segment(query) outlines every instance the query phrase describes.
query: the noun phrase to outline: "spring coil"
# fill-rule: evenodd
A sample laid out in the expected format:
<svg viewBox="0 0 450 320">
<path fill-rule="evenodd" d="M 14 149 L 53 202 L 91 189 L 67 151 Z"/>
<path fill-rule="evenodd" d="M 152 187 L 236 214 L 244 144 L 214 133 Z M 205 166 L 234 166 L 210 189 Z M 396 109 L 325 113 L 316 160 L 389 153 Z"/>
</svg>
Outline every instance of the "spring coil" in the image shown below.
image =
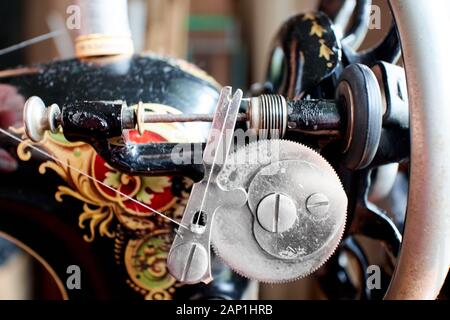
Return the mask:
<svg viewBox="0 0 450 320">
<path fill-rule="evenodd" d="M 283 137 L 286 132 L 288 124 L 288 111 L 286 99 L 280 95 L 263 95 L 251 98 L 249 102 L 248 115 L 249 128 L 254 131 L 260 139 L 278 139 Z"/>
</svg>

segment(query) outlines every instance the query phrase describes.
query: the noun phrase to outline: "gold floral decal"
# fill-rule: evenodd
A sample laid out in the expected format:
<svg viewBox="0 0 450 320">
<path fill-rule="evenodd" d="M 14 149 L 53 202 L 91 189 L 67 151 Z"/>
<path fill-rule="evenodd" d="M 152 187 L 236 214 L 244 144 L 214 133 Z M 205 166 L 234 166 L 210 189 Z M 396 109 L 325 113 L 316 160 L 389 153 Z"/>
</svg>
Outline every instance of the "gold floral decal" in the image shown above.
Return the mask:
<svg viewBox="0 0 450 320">
<path fill-rule="evenodd" d="M 318 20 L 318 16 L 312 13 L 304 14 L 303 21 L 311 21 L 312 24 L 310 32 L 310 36 L 317 36 L 319 39 L 320 48 L 319 51 L 319 58 L 322 58 L 328 61 L 327 65 L 330 69 L 333 65 L 330 61 L 331 60 L 331 56 L 335 54 L 326 44 L 325 38 L 324 40 L 323 37 L 326 32 L 327 34 L 327 30 L 321 26 Z"/>
<path fill-rule="evenodd" d="M 110 230 L 117 204 L 105 202 L 87 177 L 79 172 L 84 172 L 88 173 L 88 160 L 92 158 L 95 154 L 94 150 L 89 145 L 82 143 L 67 143 L 61 135 L 52 135 L 46 134 L 42 142 L 34 144 L 31 140 L 27 139 L 23 128 L 14 130 L 16 134 L 21 134 L 24 140 L 17 146 L 17 156 L 23 161 L 28 161 L 31 157 L 31 153 L 29 149 L 29 145 L 35 145 L 45 150 L 61 161 L 57 163 L 52 160 L 45 161 L 39 167 L 39 172 L 44 175 L 48 169 L 53 170 L 66 182 L 68 186 L 59 186 L 55 194 L 55 199 L 59 202 L 63 202 L 63 196 L 70 196 L 84 202 L 83 211 L 78 220 L 80 228 L 85 228 L 85 222 L 89 220 L 89 229 L 90 235 L 84 235 L 84 239 L 89 242 L 93 241 L 95 237 L 95 231 L 97 227 L 100 235 L 112 238 L 114 237 L 114 232 Z M 71 169 L 71 167 L 77 168 L 78 170 Z"/>
<path fill-rule="evenodd" d="M 325 58 L 328 62 L 331 58 L 331 55 L 334 55 L 334 52 L 325 44 L 325 40 L 321 39 L 320 41 L 319 39 L 320 44 L 321 44 L 319 56 L 321 58 Z"/>
<path fill-rule="evenodd" d="M 62 134 L 46 134 L 40 143 L 34 143 L 26 137 L 24 128 L 11 130 L 22 137 L 24 141 L 17 146 L 17 155 L 23 161 L 29 161 L 31 157 L 30 145 L 34 145 L 45 151 L 57 160 L 49 160 L 41 163 L 38 170 L 43 175 L 50 169 L 60 176 L 67 184 L 58 186 L 55 196 L 56 201 L 62 202 L 65 196 L 70 196 L 83 202 L 83 211 L 78 218 L 78 226 L 83 229 L 88 228 L 88 234 L 83 235 L 84 241 L 93 242 L 96 232 L 103 237 L 114 238 L 113 254 L 118 265 L 124 263 L 129 277 L 127 281 L 128 285 L 149 299 L 170 299 L 179 285 L 168 272 L 165 262 L 171 242 L 172 226 L 163 218 L 155 215 L 147 208 L 129 200 L 130 197 L 155 209 L 175 219 L 181 218 L 189 196 L 188 190 L 193 183 L 186 177 L 181 182 L 180 196 L 176 197 L 172 194 L 172 177 L 144 177 L 130 176 L 117 171 L 107 164 L 90 145 L 80 142 L 73 143 L 66 140 Z M 189 138 L 201 142 L 201 138 L 185 132 L 179 124 L 149 124 L 144 135 L 138 138 L 144 144 L 147 138 L 184 142 Z M 160 113 L 179 113 L 179 111 L 168 106 L 149 104 L 145 104 L 146 111 Z M 124 234 L 123 229 L 132 231 L 133 237 L 127 240 Z M 106 188 L 103 184 L 121 192 L 122 194 Z M 131 141 L 136 132 L 130 132 Z M 84 174 L 94 177 L 94 182 Z M 117 143 L 124 143 L 118 139 Z"/>
<path fill-rule="evenodd" d="M 308 20 L 312 21 L 316 20 L 316 15 L 313 13 L 306 13 L 305 15 L 304 13 L 303 21 L 308 21 Z"/>
<path fill-rule="evenodd" d="M 132 281 L 129 281 L 129 285 L 136 291 L 143 295 L 149 300 L 164 300 L 171 299 L 177 285 L 179 286 L 174 278 L 168 272 L 166 261 L 168 251 L 173 240 L 171 230 L 167 229 L 158 229 L 158 230 L 139 239 L 133 239 L 129 241 L 125 251 L 125 265 L 128 273 Z"/>
<path fill-rule="evenodd" d="M 113 238 L 116 234 L 112 229 L 112 224 L 117 221 L 130 230 L 142 232 L 151 232 L 158 226 L 168 225 L 161 217 L 155 217 L 151 211 L 128 199 L 132 198 L 154 209 L 170 215 L 178 214 L 181 209 L 176 206 L 177 199 L 171 194 L 171 177 L 148 177 L 130 176 L 119 172 L 108 165 L 95 151 L 90 145 L 80 142 L 68 142 L 61 133 L 55 134 L 46 133 L 43 140 L 38 143 L 34 143 L 26 137 L 24 128 L 12 130 L 24 139 L 17 149 L 18 157 L 24 161 L 30 160 L 31 154 L 28 145 L 36 145 L 51 154 L 57 161 L 49 160 L 39 165 L 39 172 L 44 175 L 49 168 L 56 173 L 68 184 L 59 186 L 55 194 L 55 200 L 62 202 L 64 196 L 69 196 L 84 202 L 83 211 L 80 215 L 78 221 L 80 228 L 84 229 L 88 227 L 89 233 L 83 236 L 86 241 L 91 242 L 95 239 L 95 235 L 97 228 L 100 236 Z M 183 142 L 188 138 L 180 124 L 148 124 L 143 136 L 137 137 L 135 131 L 127 132 L 131 140 L 137 138 L 143 142 L 147 141 L 176 141 Z M 145 107 L 147 112 L 174 114 L 181 112 L 169 106 L 146 103 Z M 96 180 L 100 181 L 110 187 L 119 190 L 123 195 L 111 190 L 100 184 Z M 84 174 L 94 177 L 94 182 Z M 195 140 L 199 138 L 188 135 Z"/>
<path fill-rule="evenodd" d="M 322 39 L 323 35 L 323 34 L 327 32 L 317 21 L 314 21 L 313 20 L 310 34 L 311 36 L 315 35 Z"/>
</svg>

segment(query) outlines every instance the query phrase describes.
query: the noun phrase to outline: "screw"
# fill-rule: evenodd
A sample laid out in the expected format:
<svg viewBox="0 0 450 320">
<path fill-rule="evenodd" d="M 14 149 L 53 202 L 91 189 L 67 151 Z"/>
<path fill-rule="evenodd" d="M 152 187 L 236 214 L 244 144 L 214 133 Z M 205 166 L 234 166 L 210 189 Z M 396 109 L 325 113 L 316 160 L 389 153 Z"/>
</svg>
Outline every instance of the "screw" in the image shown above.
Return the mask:
<svg viewBox="0 0 450 320">
<path fill-rule="evenodd" d="M 310 196 L 309 196 L 306 202 L 306 207 L 310 214 L 311 214 L 318 218 L 324 218 L 327 213 L 328 213 L 329 207 L 329 200 L 327 196 L 321 193 L 317 193 Z"/>
<path fill-rule="evenodd" d="M 267 231 L 275 233 L 282 233 L 290 229 L 294 225 L 297 218 L 297 211 L 294 201 L 287 196 L 282 194 L 271 194 L 262 199 L 257 208 L 257 215 L 260 225 Z"/>
<path fill-rule="evenodd" d="M 183 243 L 171 250 L 167 262 L 170 273 L 178 280 L 184 283 L 191 284 L 198 283 L 205 275 L 208 269 L 208 254 L 204 246 L 198 243 Z"/>
</svg>

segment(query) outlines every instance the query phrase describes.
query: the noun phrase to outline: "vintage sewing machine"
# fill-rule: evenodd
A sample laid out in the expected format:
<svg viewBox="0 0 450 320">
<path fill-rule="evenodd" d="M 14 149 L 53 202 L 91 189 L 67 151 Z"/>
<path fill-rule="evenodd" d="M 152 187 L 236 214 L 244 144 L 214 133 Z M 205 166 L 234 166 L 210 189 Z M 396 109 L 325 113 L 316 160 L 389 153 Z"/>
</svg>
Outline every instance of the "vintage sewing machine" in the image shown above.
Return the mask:
<svg viewBox="0 0 450 320">
<path fill-rule="evenodd" d="M 385 39 L 375 48 L 361 53 L 356 51 L 365 33 L 370 1 L 360 1 L 350 30 L 342 36 L 333 21 L 339 12 L 329 11 L 295 15 L 282 25 L 273 45 L 266 82 L 244 93 L 241 88 L 221 87 L 209 76 L 186 62 L 150 55 L 130 55 L 129 38 L 113 44 L 117 54 L 104 54 L 113 47 L 107 38 L 79 37 L 80 58 L 13 70 L 0 80 L 24 100 L 24 127 L 11 129 L 2 139 L 2 146 L 16 151 L 21 162 L 18 171 L 0 176 L 0 233 L 41 260 L 53 276 L 64 298 L 144 297 L 148 299 L 236 299 L 249 298 L 253 282 L 280 284 L 315 274 L 326 298 L 375 299 L 437 298 L 448 272 L 450 251 L 448 207 L 450 145 L 446 140 L 450 123 L 446 75 L 450 65 L 445 56 L 448 45 L 439 25 L 425 22 L 438 19 L 447 3 L 429 7 L 428 1 L 391 1 L 395 21 Z M 398 171 L 409 175 L 408 213 L 391 207 L 382 210 L 378 200 L 391 192 Z M 83 273 L 81 290 L 66 289 L 67 267 L 76 264 Z M 374 252 L 380 256 L 381 286 L 369 286 Z M 405 68 L 397 65 L 402 53 Z M 96 34 L 87 26 L 86 34 Z M 368 238 L 373 248 L 366 248 Z"/>
</svg>

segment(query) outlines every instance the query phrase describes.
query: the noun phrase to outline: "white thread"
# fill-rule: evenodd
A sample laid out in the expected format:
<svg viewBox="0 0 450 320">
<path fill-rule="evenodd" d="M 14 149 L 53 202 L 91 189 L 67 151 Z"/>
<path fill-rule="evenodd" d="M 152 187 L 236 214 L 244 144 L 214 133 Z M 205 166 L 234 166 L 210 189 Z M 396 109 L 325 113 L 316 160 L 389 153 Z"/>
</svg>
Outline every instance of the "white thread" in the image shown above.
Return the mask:
<svg viewBox="0 0 450 320">
<path fill-rule="evenodd" d="M 188 228 L 177 221 L 150 207 L 123 193 L 115 189 L 101 181 L 83 172 L 77 168 L 70 165 L 60 160 L 43 150 L 35 146 L 30 143 L 15 136 L 7 131 L 0 128 L 0 132 L 11 138 L 17 142 L 24 143 L 29 147 L 34 150 L 59 163 L 66 166 L 93 181 L 94 181 L 126 198 L 131 201 L 142 206 L 143 207 L 160 216 L 185 229 L 190 230 Z"/>
</svg>

